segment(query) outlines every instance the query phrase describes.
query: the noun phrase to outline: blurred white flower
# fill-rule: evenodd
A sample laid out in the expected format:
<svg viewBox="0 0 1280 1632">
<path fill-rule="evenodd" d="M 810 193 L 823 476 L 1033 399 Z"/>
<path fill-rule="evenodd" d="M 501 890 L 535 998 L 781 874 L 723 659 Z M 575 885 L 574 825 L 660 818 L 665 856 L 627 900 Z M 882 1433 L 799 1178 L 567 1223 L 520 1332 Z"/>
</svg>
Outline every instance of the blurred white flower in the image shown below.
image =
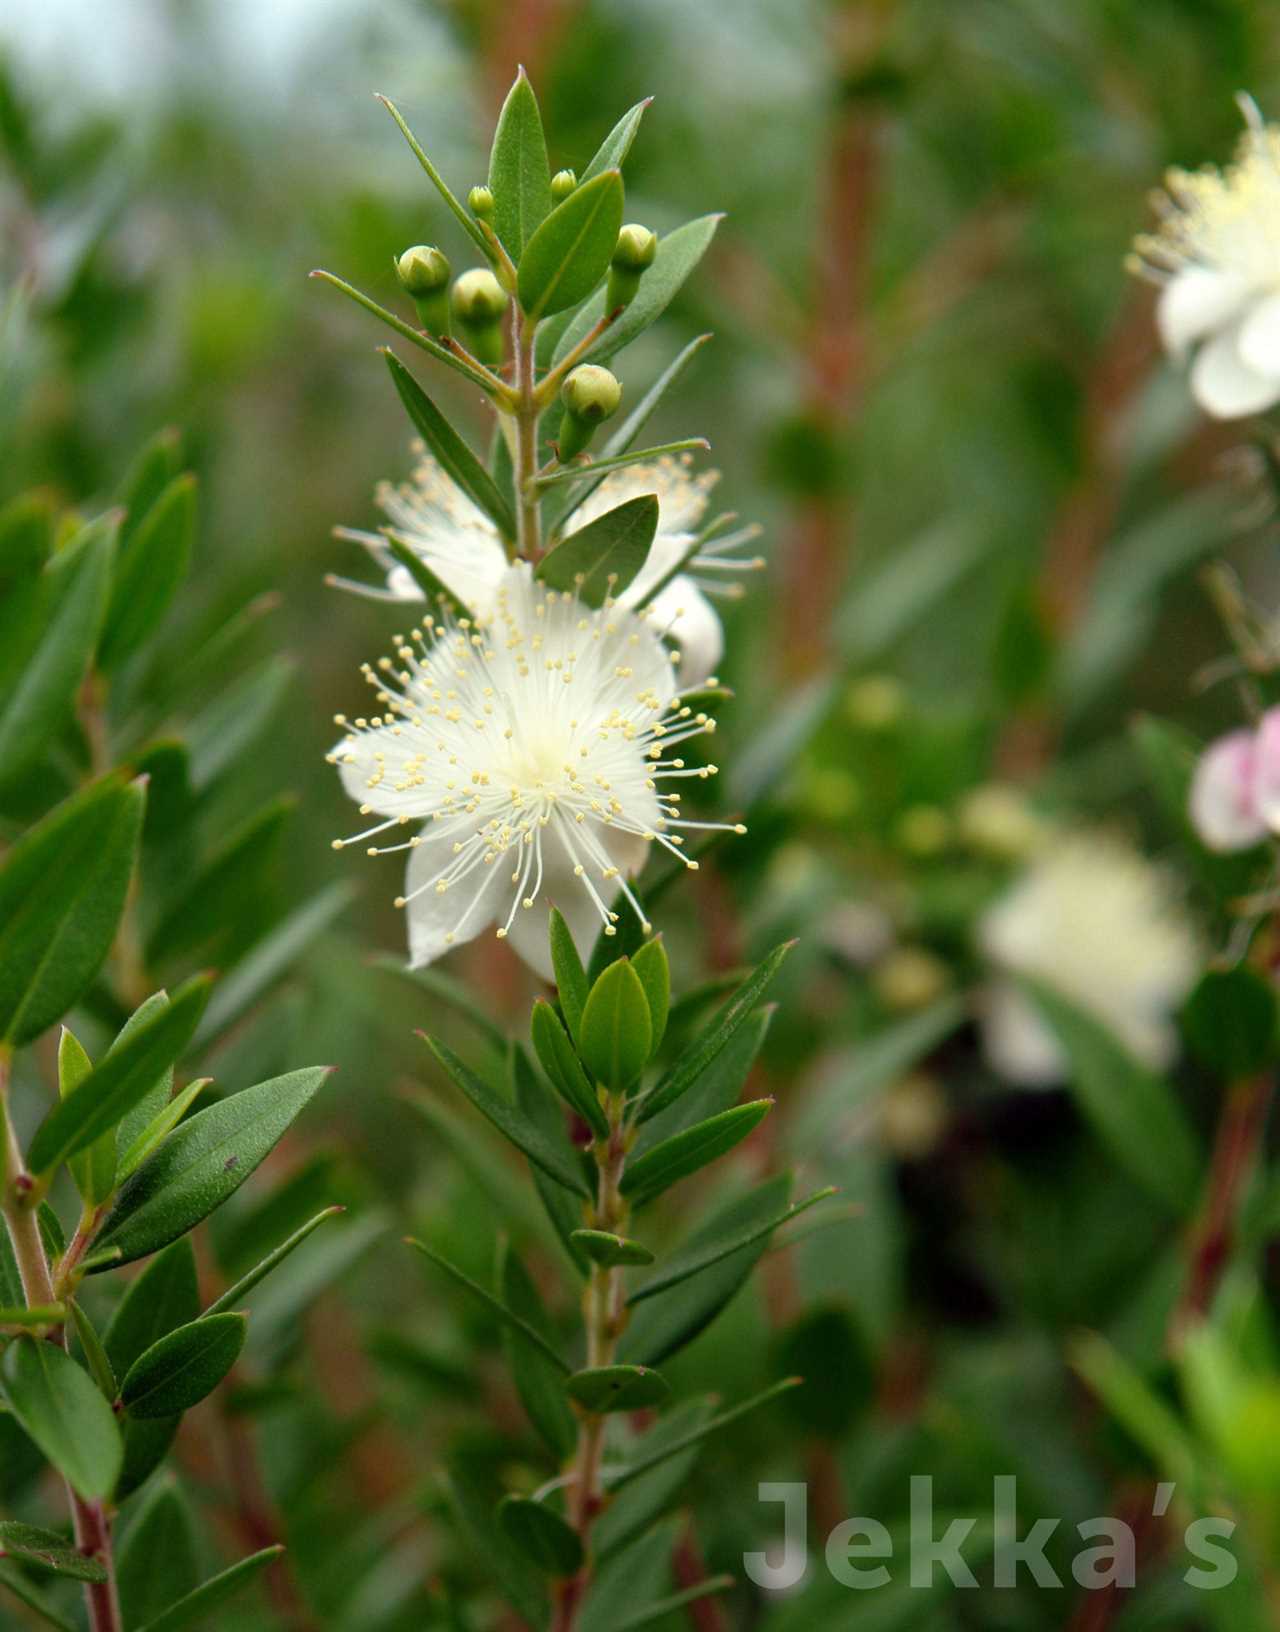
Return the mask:
<svg viewBox="0 0 1280 1632">
<path fill-rule="evenodd" d="M 733 553 L 757 534 L 757 528 L 700 528 L 718 472 L 692 473 L 690 459 L 666 456 L 607 475 L 569 517 L 564 531 L 571 534 L 610 509 L 641 495 L 655 494 L 659 502 L 658 529 L 645 566 L 618 599 L 622 607 L 650 606 L 653 626 L 676 642 L 682 654 L 681 681 L 695 687 L 712 675 L 723 653 L 722 627 L 711 598 L 739 596 L 742 587 L 724 577 L 762 566 L 761 559 Z M 477 615 L 489 611 L 508 561 L 495 527 L 418 443 L 419 461 L 409 484 L 380 484 L 375 498 L 389 521 L 388 532 L 422 559 L 444 586 Z M 406 568 L 394 560 L 383 535 L 339 527 L 337 536 L 365 545 L 386 575 L 386 590 L 375 590 L 348 579 L 332 579 L 339 587 L 398 601 L 422 600 L 421 591 Z"/>
<path fill-rule="evenodd" d="M 1170 1063 L 1178 1045 L 1173 1013 L 1197 976 L 1197 939 L 1167 876 L 1121 839 L 1095 832 L 1066 835 L 1043 852 L 980 921 L 977 941 L 995 971 L 984 1000 L 983 1024 L 985 1048 L 992 1066 L 1007 1079 L 1029 1086 L 1049 1086 L 1065 1077 L 1065 1062 L 1058 1045 L 1011 977 L 1026 976 L 1045 984 L 1109 1028 L 1139 1061 L 1156 1068 Z"/>
<path fill-rule="evenodd" d="M 714 730 L 714 721 L 680 702 L 671 657 L 646 618 L 607 602 L 600 610 L 586 607 L 572 594 L 550 591 L 521 563 L 502 569 L 489 613 L 471 618 L 428 613 L 391 658 L 363 671 L 375 689 L 380 712 L 368 718 L 338 718 L 348 734 L 328 756 L 363 813 L 379 817 L 372 827 L 334 845 L 367 844 L 370 853 L 409 852 L 404 895 L 412 966 L 424 965 L 494 922 L 529 966 L 550 979 L 547 930 L 548 903 L 558 905 L 584 955 L 598 933 L 616 934 L 612 900 L 618 890 L 642 919 L 643 911 L 628 884 L 656 842 L 690 867 L 678 829 L 726 826 L 683 820 L 672 780 L 713 775 L 716 767 L 689 767 L 670 751 L 689 738 Z M 423 830 L 388 846 L 369 844 L 384 832 L 417 822 Z"/>
<path fill-rule="evenodd" d="M 1175 357 L 1183 357 L 1192 345 L 1199 346 L 1190 373 L 1191 392 L 1207 414 L 1226 419 L 1257 413 L 1280 401 L 1280 128 L 1264 124 L 1252 101 L 1239 98 L 1248 125 L 1232 163 L 1222 170 L 1207 166 L 1196 172 L 1171 170 L 1154 202 L 1162 218 L 1156 232 L 1137 237 L 1131 267 L 1163 284 L 1156 317 L 1164 345 Z"/>
<path fill-rule="evenodd" d="M 1251 848 L 1272 833 L 1280 833 L 1280 707 L 1266 712 L 1255 729 L 1243 728 L 1223 735 L 1205 749 L 1197 765 L 1189 796 L 1189 814 L 1193 826 L 1204 844 L 1214 851 L 1227 852 Z"/>
</svg>

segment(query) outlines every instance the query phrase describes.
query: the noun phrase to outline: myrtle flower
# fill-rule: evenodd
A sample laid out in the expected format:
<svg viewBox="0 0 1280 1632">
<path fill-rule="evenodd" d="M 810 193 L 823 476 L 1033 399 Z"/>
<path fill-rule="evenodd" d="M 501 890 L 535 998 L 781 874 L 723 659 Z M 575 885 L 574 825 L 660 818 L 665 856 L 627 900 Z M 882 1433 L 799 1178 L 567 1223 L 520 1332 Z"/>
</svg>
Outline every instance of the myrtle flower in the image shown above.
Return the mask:
<svg viewBox="0 0 1280 1632">
<path fill-rule="evenodd" d="M 759 558 L 733 553 L 758 533 L 754 526 L 726 531 L 701 526 L 711 491 L 719 477 L 715 471 L 693 474 L 688 458 L 666 456 L 609 474 L 569 518 L 565 528 L 570 534 L 615 506 L 645 494 L 655 494 L 659 502 L 659 526 L 644 568 L 619 597 L 621 607 L 651 606 L 654 626 L 668 632 L 682 654 L 681 676 L 685 686 L 698 686 L 715 671 L 723 652 L 723 629 L 712 599 L 740 595 L 742 587 L 723 578 L 763 565 Z M 410 483 L 380 485 L 375 496 L 395 538 L 417 553 L 443 585 L 474 613 L 489 611 L 507 566 L 506 552 L 492 523 L 418 444 L 419 460 Z M 408 570 L 394 559 L 380 534 L 342 528 L 337 535 L 364 545 L 387 576 L 385 591 L 344 579 L 332 579 L 338 586 L 392 600 L 421 601 L 421 592 Z"/>
<path fill-rule="evenodd" d="M 1044 850 L 979 923 L 978 942 L 994 973 L 984 998 L 982 1019 L 986 1052 L 993 1067 L 1011 1082 L 1034 1087 L 1049 1086 L 1066 1076 L 1065 1061 L 1056 1042 L 1016 983 L 1016 977 L 1030 977 L 1045 984 L 1108 1027 L 1138 1060 L 1156 1069 L 1168 1065 L 1177 1051 L 1177 1034 L 1172 1016 L 1197 976 L 1197 940 L 1166 876 L 1123 840 L 1093 832 L 1065 836 Z"/>
<path fill-rule="evenodd" d="M 1154 201 L 1162 219 L 1156 232 L 1136 238 L 1131 266 L 1164 285 L 1156 311 L 1164 347 L 1178 359 L 1198 345 L 1190 373 L 1190 388 L 1200 406 L 1212 416 L 1227 419 L 1259 412 L 1280 401 L 1280 128 L 1264 124 L 1252 101 L 1239 99 L 1248 125 L 1232 163 L 1222 170 L 1207 166 L 1195 172 L 1172 170 Z"/>
<path fill-rule="evenodd" d="M 679 830 L 727 826 L 685 820 L 672 782 L 714 774 L 715 766 L 689 766 L 672 751 L 688 739 L 714 730 L 714 721 L 681 700 L 670 655 L 649 619 L 608 601 L 598 610 L 538 582 L 525 562 L 503 568 L 485 614 L 427 613 L 391 657 L 363 670 L 376 692 L 379 713 L 351 720 L 338 716 L 347 733 L 328 757 L 372 826 L 335 846 L 362 843 L 373 853 L 408 852 L 404 896 L 412 967 L 422 966 L 493 924 L 527 963 L 548 979 L 547 918 L 549 903 L 559 907 L 584 955 L 599 932 L 616 934 L 618 893 L 643 920 L 643 911 L 630 885 L 655 843 L 692 868 Z M 389 845 L 375 843 L 383 834 L 418 823 L 420 829 Z"/>
<path fill-rule="evenodd" d="M 1263 715 L 1256 729 L 1243 728 L 1221 736 L 1204 751 L 1197 765 L 1190 792 L 1189 813 L 1193 827 L 1205 845 L 1214 851 L 1227 852 L 1251 848 L 1269 835 L 1280 832 L 1280 708 L 1273 708 Z"/>
</svg>

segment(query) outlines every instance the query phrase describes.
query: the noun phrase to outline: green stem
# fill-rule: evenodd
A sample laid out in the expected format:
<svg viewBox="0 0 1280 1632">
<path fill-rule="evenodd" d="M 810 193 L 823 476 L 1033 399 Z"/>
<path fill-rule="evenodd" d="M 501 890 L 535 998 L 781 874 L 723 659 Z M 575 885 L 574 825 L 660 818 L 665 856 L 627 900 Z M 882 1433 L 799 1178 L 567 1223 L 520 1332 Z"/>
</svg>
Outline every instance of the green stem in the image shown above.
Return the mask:
<svg viewBox="0 0 1280 1632">
<path fill-rule="evenodd" d="M 536 326 L 517 310 L 515 318 L 515 386 L 517 402 L 514 412 L 516 452 L 515 484 L 517 496 L 517 550 L 523 559 L 536 563 L 541 554 L 540 498 L 534 481 L 537 472 L 538 430 L 541 408 L 535 392 L 535 362 L 534 345 Z"/>
<path fill-rule="evenodd" d="M 55 1304 L 54 1286 L 25 1169 L 25 1161 L 7 1108 L 11 1052 L 6 1045 L 0 1045 L 0 1145 L 3 1151 L 0 1204 L 29 1308 Z M 87 1557 L 96 1558 L 107 1569 L 107 1581 L 85 1584 L 85 1599 L 90 1632 L 123 1632 L 115 1584 L 110 1515 L 105 1503 L 84 1501 L 68 1484 L 67 1491 L 78 1549 Z M 46 1340 L 66 1348 L 65 1326 L 51 1327 Z"/>
</svg>

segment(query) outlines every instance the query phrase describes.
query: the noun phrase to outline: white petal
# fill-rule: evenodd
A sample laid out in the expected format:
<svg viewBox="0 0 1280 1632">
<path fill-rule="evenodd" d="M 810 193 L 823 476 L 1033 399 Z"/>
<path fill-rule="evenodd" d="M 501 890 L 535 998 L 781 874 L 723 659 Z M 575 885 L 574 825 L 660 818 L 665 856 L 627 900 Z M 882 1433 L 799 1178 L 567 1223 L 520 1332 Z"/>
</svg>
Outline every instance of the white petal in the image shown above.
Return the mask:
<svg viewBox="0 0 1280 1632">
<path fill-rule="evenodd" d="M 1239 349 L 1240 331 L 1236 325 L 1207 341 L 1198 354 L 1191 370 L 1190 382 L 1193 395 L 1206 412 L 1217 418 L 1230 419 L 1261 411 L 1280 399 L 1280 381 L 1269 379 L 1249 368 L 1241 358 Z"/>
<path fill-rule="evenodd" d="M 1254 758 L 1253 811 L 1260 830 L 1254 834 L 1253 843 L 1262 837 L 1264 828 L 1274 832 L 1280 832 L 1280 708 L 1272 708 L 1264 714 L 1253 740 Z"/>
<path fill-rule="evenodd" d="M 1249 285 L 1237 275 L 1198 267 L 1189 267 L 1173 276 L 1163 289 L 1157 305 L 1156 317 L 1162 340 L 1167 350 L 1179 355 L 1191 344 L 1232 321 L 1237 315 L 1249 292 Z"/>
<path fill-rule="evenodd" d="M 1280 380 L 1280 295 L 1272 295 L 1254 305 L 1242 322 L 1239 338 L 1239 354 L 1248 368 L 1272 380 Z"/>
<path fill-rule="evenodd" d="M 407 733 L 399 734 L 394 727 L 383 727 L 353 734 L 334 747 L 330 756 L 337 765 L 345 792 L 360 806 L 384 816 L 420 817 L 430 807 L 421 785 L 421 757 L 415 746 L 415 739 Z"/>
<path fill-rule="evenodd" d="M 1021 992 L 1010 983 L 1000 982 L 989 987 L 982 997 L 981 1020 L 984 1051 L 993 1069 L 1007 1080 L 1025 1087 L 1048 1088 L 1063 1080 L 1066 1074 L 1066 1061 L 1056 1041 Z"/>
<path fill-rule="evenodd" d="M 724 648 L 723 631 L 719 616 L 691 577 L 679 575 L 650 602 L 655 625 L 659 629 L 667 629 L 682 651 L 679 675 L 681 687 L 686 688 L 699 685 L 714 673 L 720 662 Z"/>
<path fill-rule="evenodd" d="M 545 851 L 548 865 L 542 889 L 532 908 L 518 908 L 508 938 L 517 955 L 544 980 L 553 981 L 548 940 L 549 909 L 553 904 L 561 912 L 585 965 L 605 924 L 600 911 L 581 878 L 574 874 L 571 860 L 558 844 L 547 843 Z M 643 867 L 651 846 L 638 837 L 606 830 L 605 846 L 611 863 L 632 877 Z M 611 908 L 617 889 L 616 881 L 602 881 L 594 869 L 591 880 L 605 908 Z M 632 910 L 625 903 L 619 911 Z"/>
<path fill-rule="evenodd" d="M 514 887 L 509 884 L 510 869 L 501 855 L 489 864 L 479 861 L 472 871 L 441 893 L 430 882 L 453 862 L 453 838 L 433 835 L 430 823 L 422 833 L 422 842 L 410 853 L 405 889 L 411 967 L 418 968 L 435 960 L 454 946 L 472 940 L 492 923 Z"/>
<path fill-rule="evenodd" d="M 1219 738 L 1205 750 L 1197 764 L 1189 795 L 1189 814 L 1193 827 L 1204 844 L 1214 851 L 1227 852 L 1251 847 L 1265 837 L 1266 827 L 1259 805 L 1256 784 L 1259 769 L 1254 734 L 1242 729 Z M 1276 797 L 1280 800 L 1280 776 L 1277 776 Z"/>
</svg>

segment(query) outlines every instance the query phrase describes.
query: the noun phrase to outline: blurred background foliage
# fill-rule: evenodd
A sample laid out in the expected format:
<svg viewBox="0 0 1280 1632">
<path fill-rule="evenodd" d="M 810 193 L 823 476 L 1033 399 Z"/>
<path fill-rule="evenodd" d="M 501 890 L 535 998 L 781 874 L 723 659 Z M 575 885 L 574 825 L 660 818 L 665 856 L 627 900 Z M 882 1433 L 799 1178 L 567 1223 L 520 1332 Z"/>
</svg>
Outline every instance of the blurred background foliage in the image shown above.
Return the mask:
<svg viewBox="0 0 1280 1632">
<path fill-rule="evenodd" d="M 939 1509 L 988 1511 L 992 1473 L 1018 1472 L 1027 1513 L 1147 1513 L 1159 1451 L 1107 1423 L 1067 1364 L 1076 1327 L 1101 1328 L 1163 1398 L 1183 1393 L 1161 1359 L 1178 1217 L 1131 1184 L 1064 1094 L 1008 1091 L 985 1071 L 959 998 L 974 975 L 969 927 L 1010 866 L 960 837 L 966 796 L 994 779 L 1025 785 L 1053 813 L 1115 823 L 1163 854 L 1170 843 L 1128 725 L 1136 710 L 1173 715 L 1203 733 L 1235 721 L 1230 693 L 1192 684 L 1223 643 L 1196 569 L 1223 550 L 1267 605 L 1276 590 L 1270 498 L 1238 428 L 1199 420 L 1176 370 L 1157 357 L 1149 290 L 1121 270 L 1163 167 L 1225 157 L 1237 134 L 1236 90 L 1280 110 L 1275 15 L 1249 0 L 738 1 L 448 0 L 120 0 L 92 21 L 76 0 L 11 0 L 0 17 L 0 502 L 36 485 L 89 512 L 111 498 L 140 443 L 177 425 L 203 496 L 193 581 L 168 623 L 167 663 L 243 619 L 237 662 L 278 677 L 250 751 L 200 816 L 210 842 L 275 793 L 297 795 L 284 842 L 253 878 L 239 943 L 204 950 L 234 962 L 278 911 L 325 891 L 340 873 L 328 843 L 350 823 L 321 755 L 389 628 L 387 609 L 328 590 L 323 574 L 353 567 L 332 525 L 372 525 L 374 482 L 409 471 L 404 421 L 361 316 L 304 276 L 323 264 L 399 310 L 392 256 L 418 240 L 464 249 L 369 92 L 387 92 L 458 189 L 484 176 L 486 130 L 518 60 L 535 78 L 556 164 L 582 164 L 626 104 L 657 93 L 628 165 L 629 216 L 662 230 L 713 208 L 729 212 L 712 251 L 667 318 L 630 353 L 623 384 L 633 401 L 683 341 L 710 327 L 718 335 L 654 426 L 654 440 L 707 432 L 725 504 L 764 527 L 769 577 L 731 610 L 720 798 L 752 822 L 662 915 L 680 986 L 755 957 L 782 933 L 802 936 L 758 1070 L 781 1104 L 759 1162 L 790 1159 L 843 1187 L 851 1216 L 768 1258 L 762 1277 L 673 1368 L 681 1385 L 743 1395 L 790 1368 L 816 1378 L 795 1410 L 708 1450 L 690 1490 L 707 1566 L 735 1570 L 761 1531 L 754 1479 L 810 1477 L 815 1527 L 854 1512 L 904 1517 L 907 1472 L 934 1471 Z M 327 1295 L 283 1369 L 263 1363 L 269 1492 L 314 1624 L 281 1599 L 267 1625 L 389 1629 L 422 1625 L 428 1575 L 473 1599 L 485 1580 L 477 1560 L 457 1549 L 432 1467 L 458 1451 L 481 1482 L 511 1450 L 494 1333 L 385 1245 Z M 413 1034 L 433 1000 L 368 955 L 402 950 L 394 865 L 366 864 L 358 907 L 321 935 L 244 1046 L 262 1069 L 327 1058 L 343 1069 L 295 1145 L 281 1230 L 332 1198 L 378 1195 L 477 1274 L 492 1262 L 500 1157 L 434 1088 L 429 1120 L 405 1101 L 426 1076 Z M 1148 1516 L 1142 1592 L 1106 1610 L 1073 1590 L 855 1596 L 824 1579 L 768 1615 L 745 1591 L 703 1626 L 1004 1628 L 1266 1626 L 1260 1592 L 1191 1593 Z M 1274 1387 L 1275 1191 L 1256 1200 L 1232 1321 Z M 461 958 L 495 1017 L 525 1013 L 527 979 L 488 945 Z M 1177 1088 L 1207 1141 L 1216 1088 L 1189 1068 Z M 895 987 L 877 938 L 888 934 L 924 959 Z M 453 379 L 436 382 L 459 424 L 483 423 Z M 1214 1466 L 1240 1456 L 1200 1421 Z"/>
</svg>

